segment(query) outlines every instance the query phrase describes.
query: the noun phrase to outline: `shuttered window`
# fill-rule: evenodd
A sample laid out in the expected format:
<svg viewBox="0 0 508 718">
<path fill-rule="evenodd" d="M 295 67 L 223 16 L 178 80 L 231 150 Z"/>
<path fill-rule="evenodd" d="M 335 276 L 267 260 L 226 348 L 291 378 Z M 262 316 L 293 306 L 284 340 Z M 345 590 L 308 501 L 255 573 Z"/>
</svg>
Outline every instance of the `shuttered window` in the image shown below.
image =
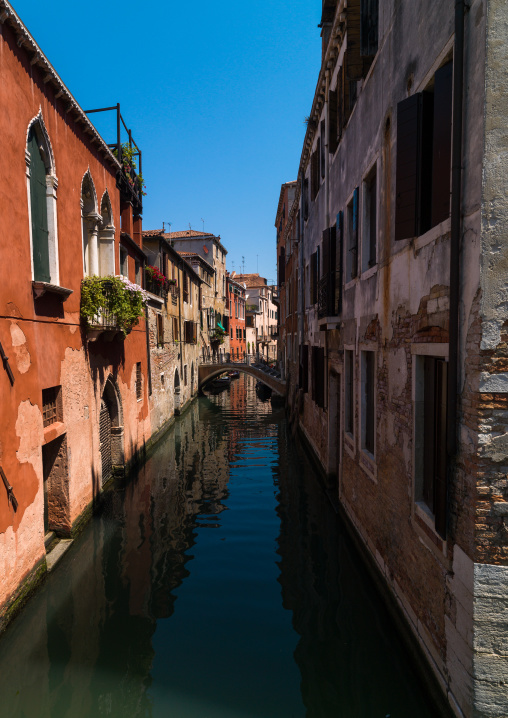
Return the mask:
<svg viewBox="0 0 508 718">
<path fill-rule="evenodd" d="M 320 139 L 318 138 L 317 146 L 316 150 L 312 153 L 311 158 L 311 201 L 314 201 L 317 195 L 319 190 L 320 180 L 319 175 L 320 153 Z"/>
<path fill-rule="evenodd" d="M 437 71 L 430 89 L 412 96 L 399 103 L 397 109 L 397 155 L 395 240 L 400 240 L 421 235 L 450 215 L 451 142 L 452 90 L 453 63 L 449 62 Z"/>
<path fill-rule="evenodd" d="M 335 285 L 335 298 L 336 314 L 340 315 L 342 311 L 342 296 L 343 274 L 344 233 L 344 212 L 340 211 L 337 215 L 336 222 L 336 262 Z"/>
<path fill-rule="evenodd" d="M 424 425 L 423 448 L 423 500 L 434 514 L 436 530 L 444 537 L 446 533 L 446 508 L 447 494 L 446 477 L 447 467 L 446 444 L 447 390 L 447 364 L 444 359 L 431 357 L 424 357 Z"/>
<path fill-rule="evenodd" d="M 328 149 L 331 154 L 335 154 L 338 144 L 338 108 L 337 104 L 338 100 L 338 92 L 330 90 L 328 100 Z"/>
<path fill-rule="evenodd" d="M 325 134 L 326 128 L 325 124 L 325 120 L 322 120 L 320 124 L 320 171 L 321 179 L 324 179 L 325 175 L 325 140 L 326 142 Z"/>
<path fill-rule="evenodd" d="M 173 317 L 173 339 L 175 342 L 179 340 L 179 326 L 178 319 L 177 317 Z"/>
<path fill-rule="evenodd" d="M 324 408 L 325 367 L 324 354 L 324 348 L 314 346 L 312 349 L 312 364 L 311 368 L 312 372 L 312 398 L 317 405 L 321 408 Z"/>
<path fill-rule="evenodd" d="M 184 321 L 184 328 L 185 342 L 193 344 L 197 342 L 197 324 L 192 321 Z"/>
<path fill-rule="evenodd" d="M 313 305 L 317 303 L 318 295 L 319 269 L 319 259 L 318 250 L 311 255 L 310 272 L 310 303 Z"/>
<path fill-rule="evenodd" d="M 34 280 L 39 281 L 50 282 L 49 243 L 48 217 L 47 210 L 47 194 L 46 167 L 39 146 L 35 131 L 31 128 L 28 140 L 28 151 L 30 155 L 30 199 Z"/>
<path fill-rule="evenodd" d="M 345 431 L 353 436 L 354 433 L 354 354 L 352 350 L 346 350 L 345 353 Z"/>
<path fill-rule="evenodd" d="M 363 57 L 374 57 L 378 49 L 378 23 L 379 9 L 378 11 L 379 0 L 361 0 L 361 16 L 360 39 L 361 48 L 360 52 Z"/>
<path fill-rule="evenodd" d="M 359 214 L 359 190 L 357 187 L 354 192 L 351 200 L 347 207 L 347 215 L 348 225 L 347 229 L 348 235 L 347 258 L 347 281 L 354 279 L 358 274 L 358 236 Z"/>
<path fill-rule="evenodd" d="M 156 314 L 157 326 L 157 347 L 164 347 L 164 320 L 162 314 Z"/>
<path fill-rule="evenodd" d="M 361 405 L 362 433 L 361 431 L 362 448 L 374 455 L 375 449 L 375 353 L 372 351 L 363 351 L 361 354 L 361 397 L 362 401 Z"/>
<path fill-rule="evenodd" d="M 305 394 L 308 392 L 308 386 L 309 364 L 309 349 L 308 345 L 304 345 L 300 347 L 301 354 L 300 365 L 300 371 L 299 384 Z"/>
<path fill-rule="evenodd" d="M 308 221 L 309 205 L 309 182 L 306 177 L 303 181 L 302 196 L 303 194 L 303 217 L 304 221 Z"/>
</svg>

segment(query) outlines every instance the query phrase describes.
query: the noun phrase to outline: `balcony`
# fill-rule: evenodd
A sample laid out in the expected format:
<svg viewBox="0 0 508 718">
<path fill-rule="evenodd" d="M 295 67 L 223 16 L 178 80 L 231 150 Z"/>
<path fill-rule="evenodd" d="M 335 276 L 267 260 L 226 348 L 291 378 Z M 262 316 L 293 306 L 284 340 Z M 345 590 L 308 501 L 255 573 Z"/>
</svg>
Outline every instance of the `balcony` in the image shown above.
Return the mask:
<svg viewBox="0 0 508 718">
<path fill-rule="evenodd" d="M 318 318 L 320 327 L 326 325 L 325 329 L 330 329 L 335 328 L 339 322 L 340 306 L 339 308 L 340 296 L 340 286 L 338 283 L 340 275 L 338 271 L 333 271 L 321 278 L 318 285 Z"/>
<path fill-rule="evenodd" d="M 87 115 L 99 112 L 116 111 L 116 142 L 108 145 L 120 164 L 116 177 L 116 183 L 123 200 L 132 203 L 133 215 L 142 215 L 142 199 L 145 194 L 142 173 L 142 153 L 132 136 L 132 132 L 127 126 L 120 112 L 120 103 L 111 107 L 94 109 L 85 111 Z M 124 138 L 128 137 L 126 142 L 122 142 L 122 131 Z"/>
<path fill-rule="evenodd" d="M 116 277 L 86 277 L 82 282 L 81 289 L 81 316 L 86 326 L 87 335 L 89 340 L 94 340 L 100 337 L 110 341 L 117 335 L 121 338 L 125 338 L 144 313 L 144 304 L 148 295 L 124 278 Z"/>
</svg>

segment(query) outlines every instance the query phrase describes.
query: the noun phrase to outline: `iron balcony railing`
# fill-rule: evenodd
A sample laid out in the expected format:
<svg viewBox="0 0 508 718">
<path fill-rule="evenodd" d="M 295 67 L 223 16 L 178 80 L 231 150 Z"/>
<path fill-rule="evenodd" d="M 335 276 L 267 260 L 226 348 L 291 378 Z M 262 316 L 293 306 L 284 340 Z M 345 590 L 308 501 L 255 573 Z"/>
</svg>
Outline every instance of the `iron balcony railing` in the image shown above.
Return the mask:
<svg viewBox="0 0 508 718">
<path fill-rule="evenodd" d="M 97 312 L 90 322 L 90 328 L 100 328 L 106 330 L 118 329 L 118 324 L 117 315 L 111 310 L 112 298 L 112 283 L 104 280 L 102 287 L 102 292 L 105 299 L 103 305 L 97 308 Z"/>
<path fill-rule="evenodd" d="M 325 275 L 319 280 L 318 289 L 318 318 L 336 316 L 339 314 L 339 302 L 338 291 L 336 286 L 338 275 L 338 271 L 334 271 Z"/>
</svg>

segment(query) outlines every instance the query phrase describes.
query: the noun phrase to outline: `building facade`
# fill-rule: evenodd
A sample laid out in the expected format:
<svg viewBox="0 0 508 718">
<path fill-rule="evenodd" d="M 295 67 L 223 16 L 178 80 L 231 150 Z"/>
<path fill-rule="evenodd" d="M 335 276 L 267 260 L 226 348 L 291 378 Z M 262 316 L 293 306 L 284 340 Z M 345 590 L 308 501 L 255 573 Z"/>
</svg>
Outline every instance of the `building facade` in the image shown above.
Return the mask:
<svg viewBox="0 0 508 718">
<path fill-rule="evenodd" d="M 99 135 L 8 2 L 0 0 L 0 125 L 3 149 L 3 171 L 0 180 L 0 205 L 4 224 L 2 296 L 3 315 L 0 319 L 0 340 L 3 352 L 0 467 L 0 629 L 5 625 L 27 591 L 47 569 L 46 550 L 54 535 L 72 537 L 91 511 L 91 507 L 116 468 L 123 471 L 151 436 L 148 390 L 148 360 L 142 291 L 137 284 L 144 259 L 136 240 L 141 231 L 142 191 L 135 174 L 127 176 L 122 164 Z"/>
<path fill-rule="evenodd" d="M 278 308 L 278 304 L 275 303 L 276 287 L 267 284 L 267 280 L 256 273 L 249 274 L 236 274 L 234 280 L 246 286 L 246 328 L 254 330 L 254 338 L 255 348 L 251 353 L 258 353 L 266 362 L 274 362 L 277 358 Z"/>
<path fill-rule="evenodd" d="M 164 238 L 187 260 L 189 260 L 203 280 L 202 289 L 202 300 L 203 320 L 200 326 L 199 342 L 202 355 L 207 357 L 212 356 L 214 351 L 229 352 L 229 333 L 226 329 L 225 317 L 228 317 L 226 287 L 226 259 L 227 251 L 220 241 L 220 236 L 189 229 L 185 231 L 167 233 L 162 230 L 148 230 L 144 232 L 144 238 L 157 235 Z M 211 266 L 214 274 L 209 274 Z"/>
<path fill-rule="evenodd" d="M 285 360 L 291 414 L 322 466 L 329 492 L 349 522 L 399 609 L 456 715 L 495 716 L 508 714 L 506 680 L 508 628 L 504 616 L 508 592 L 507 465 L 505 285 L 507 203 L 503 109 L 508 85 L 506 40 L 501 29 L 508 22 L 507 4 L 496 0 L 449 3 L 402 0 L 323 0 L 322 61 L 302 151 L 294 202 L 278 239 L 279 277 L 283 278 L 280 355 Z"/>
<path fill-rule="evenodd" d="M 246 352 L 246 327 L 245 325 L 246 287 L 235 280 L 235 275 L 234 271 L 231 275 L 227 274 L 226 281 L 226 289 L 227 299 L 226 308 L 229 313 L 228 321 L 226 325 L 229 329 L 230 341 L 229 346 L 230 358 L 236 360 L 243 359 Z"/>
</svg>

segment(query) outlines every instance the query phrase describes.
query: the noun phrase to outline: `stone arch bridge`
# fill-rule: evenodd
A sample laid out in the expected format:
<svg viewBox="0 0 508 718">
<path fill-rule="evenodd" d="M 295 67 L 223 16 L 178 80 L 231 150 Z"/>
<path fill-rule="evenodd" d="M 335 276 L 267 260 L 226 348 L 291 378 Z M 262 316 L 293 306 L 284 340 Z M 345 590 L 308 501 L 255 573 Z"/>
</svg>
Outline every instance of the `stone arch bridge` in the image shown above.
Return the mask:
<svg viewBox="0 0 508 718">
<path fill-rule="evenodd" d="M 285 396 L 286 392 L 286 382 L 276 377 L 269 374 L 261 369 L 246 363 L 234 362 L 228 362 L 218 363 L 206 362 L 199 364 L 198 370 L 199 390 L 219 375 L 227 371 L 238 371 L 249 374 L 257 379 L 281 396 Z"/>
</svg>

